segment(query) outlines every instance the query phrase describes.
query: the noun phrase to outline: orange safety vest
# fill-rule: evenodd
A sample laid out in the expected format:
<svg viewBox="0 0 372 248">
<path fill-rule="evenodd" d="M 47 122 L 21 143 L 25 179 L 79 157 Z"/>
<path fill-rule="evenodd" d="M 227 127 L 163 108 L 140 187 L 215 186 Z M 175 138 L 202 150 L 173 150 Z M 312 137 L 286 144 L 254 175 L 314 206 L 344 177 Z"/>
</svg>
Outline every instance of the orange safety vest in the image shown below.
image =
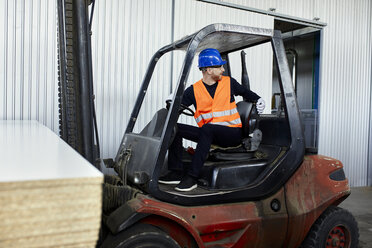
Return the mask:
<svg viewBox="0 0 372 248">
<path fill-rule="evenodd" d="M 205 124 L 209 123 L 218 125 L 222 125 L 232 127 L 242 127 L 241 119 L 236 107 L 235 101 L 230 102 L 231 98 L 231 94 L 230 77 L 222 76 L 222 80 L 218 81 L 218 85 L 213 99 L 201 80 L 193 84 L 193 88 L 196 102 L 196 109 L 194 117 L 199 127 L 201 127 Z"/>
</svg>

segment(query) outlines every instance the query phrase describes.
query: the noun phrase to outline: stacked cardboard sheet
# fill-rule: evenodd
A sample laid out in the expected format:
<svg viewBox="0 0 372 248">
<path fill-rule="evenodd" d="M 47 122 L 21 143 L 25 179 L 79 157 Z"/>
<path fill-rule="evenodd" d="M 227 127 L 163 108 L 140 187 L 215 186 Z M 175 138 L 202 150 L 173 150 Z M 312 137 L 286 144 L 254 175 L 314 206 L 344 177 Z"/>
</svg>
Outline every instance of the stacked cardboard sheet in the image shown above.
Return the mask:
<svg viewBox="0 0 372 248">
<path fill-rule="evenodd" d="M 95 247 L 98 237 L 101 219 L 102 193 L 103 175 L 50 130 L 44 126 L 34 121 L 0 121 L 0 247 Z"/>
</svg>

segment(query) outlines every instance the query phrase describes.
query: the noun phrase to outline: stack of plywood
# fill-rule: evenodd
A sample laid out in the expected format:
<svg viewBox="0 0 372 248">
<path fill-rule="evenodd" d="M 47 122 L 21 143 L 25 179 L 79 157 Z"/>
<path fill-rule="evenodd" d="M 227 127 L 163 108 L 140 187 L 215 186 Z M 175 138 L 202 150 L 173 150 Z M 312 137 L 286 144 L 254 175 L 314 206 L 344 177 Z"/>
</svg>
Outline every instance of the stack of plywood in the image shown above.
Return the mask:
<svg viewBox="0 0 372 248">
<path fill-rule="evenodd" d="M 102 193 L 103 175 L 50 130 L 34 121 L 0 121 L 0 247 L 95 247 L 98 237 L 101 219 Z"/>
</svg>

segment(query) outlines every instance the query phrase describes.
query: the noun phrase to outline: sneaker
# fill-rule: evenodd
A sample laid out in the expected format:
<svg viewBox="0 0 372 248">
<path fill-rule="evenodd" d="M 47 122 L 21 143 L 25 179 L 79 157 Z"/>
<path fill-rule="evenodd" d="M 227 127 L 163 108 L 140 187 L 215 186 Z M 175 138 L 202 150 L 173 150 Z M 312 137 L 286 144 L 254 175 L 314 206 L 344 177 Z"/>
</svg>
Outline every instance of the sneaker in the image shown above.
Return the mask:
<svg viewBox="0 0 372 248">
<path fill-rule="evenodd" d="M 175 189 L 175 190 L 180 191 L 187 192 L 185 191 L 190 191 L 196 188 L 197 188 L 197 180 L 194 178 L 188 175 L 186 175 L 177 186 Z"/>
<path fill-rule="evenodd" d="M 164 184 L 179 184 L 183 176 L 183 174 L 182 172 L 174 171 L 170 171 L 169 173 L 159 178 L 158 182 Z"/>
</svg>

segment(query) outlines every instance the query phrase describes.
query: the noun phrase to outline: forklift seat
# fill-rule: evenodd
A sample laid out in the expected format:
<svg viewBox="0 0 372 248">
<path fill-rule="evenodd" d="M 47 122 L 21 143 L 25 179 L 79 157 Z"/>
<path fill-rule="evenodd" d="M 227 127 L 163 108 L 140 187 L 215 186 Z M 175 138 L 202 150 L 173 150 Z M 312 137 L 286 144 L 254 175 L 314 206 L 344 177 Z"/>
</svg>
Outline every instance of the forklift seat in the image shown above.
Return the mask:
<svg viewBox="0 0 372 248">
<path fill-rule="evenodd" d="M 233 147 L 225 148 L 213 146 L 214 148 L 210 153 L 209 157 L 213 160 L 218 161 L 240 161 L 249 159 L 253 157 L 255 152 L 258 147 L 257 143 L 254 147 L 253 144 L 252 137 L 249 136 L 254 133 L 257 128 L 258 124 L 258 113 L 256 108 L 254 104 L 250 102 L 240 101 L 242 102 L 237 103 L 237 108 L 241 119 L 242 125 L 242 140 L 241 145 L 237 147 Z"/>
</svg>

